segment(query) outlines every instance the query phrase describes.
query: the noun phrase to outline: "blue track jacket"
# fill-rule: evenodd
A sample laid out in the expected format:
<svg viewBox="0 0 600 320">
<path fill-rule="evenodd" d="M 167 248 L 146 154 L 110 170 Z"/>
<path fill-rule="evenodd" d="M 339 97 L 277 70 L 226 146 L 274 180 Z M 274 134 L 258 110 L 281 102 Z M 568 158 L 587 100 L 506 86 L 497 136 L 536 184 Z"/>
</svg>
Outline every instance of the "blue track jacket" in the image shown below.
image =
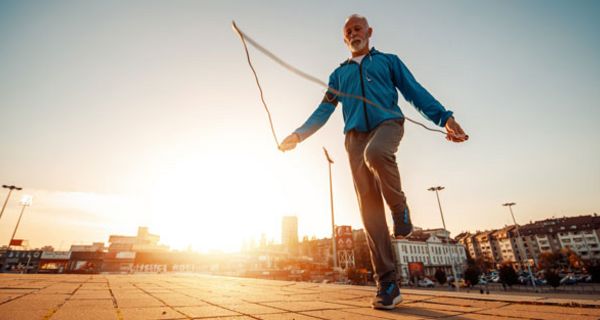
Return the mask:
<svg viewBox="0 0 600 320">
<path fill-rule="evenodd" d="M 378 108 L 358 99 L 350 97 L 338 96 L 329 91 L 326 95 L 330 99 L 324 99 L 303 125 L 294 131 L 302 141 L 314 133 L 326 123 L 333 112 L 338 101 L 343 104 L 344 134 L 352 130 L 356 130 L 360 132 L 369 132 L 386 120 L 403 118 L 398 102 L 398 89 L 406 100 L 415 106 L 422 115 L 442 128 L 453 113 L 447 110 L 424 88 L 419 84 L 405 65 L 396 55 L 379 52 L 373 47 L 359 64 L 350 59 L 346 61 L 333 71 L 329 78 L 329 87 L 344 93 L 361 96 L 377 104 L 385 109 Z M 388 113 L 384 110 L 393 110 Z"/>
</svg>

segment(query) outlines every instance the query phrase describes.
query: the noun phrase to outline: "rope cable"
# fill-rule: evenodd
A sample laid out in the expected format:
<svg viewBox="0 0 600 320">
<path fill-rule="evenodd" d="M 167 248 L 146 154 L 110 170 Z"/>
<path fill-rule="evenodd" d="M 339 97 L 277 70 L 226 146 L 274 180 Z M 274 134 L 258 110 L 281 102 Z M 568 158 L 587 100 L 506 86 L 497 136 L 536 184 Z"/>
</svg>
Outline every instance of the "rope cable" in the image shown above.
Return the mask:
<svg viewBox="0 0 600 320">
<path fill-rule="evenodd" d="M 234 21 L 232 21 L 232 27 L 237 34 L 239 35 L 244 47 L 248 63 L 253 73 L 260 92 L 261 100 L 268 115 L 272 133 L 277 144 L 279 146 L 271 118 L 271 115 L 264 99 L 262 89 L 259 82 L 257 74 L 252 64 L 247 47 L 246 41 L 252 45 L 255 48 L 280 65 L 289 71 L 305 79 L 325 88 L 329 91 L 338 96 L 348 97 L 360 100 L 385 112 L 391 113 L 400 116 L 413 123 L 422 127 L 427 130 L 434 132 L 438 132 L 447 135 L 447 132 L 437 129 L 433 129 L 428 127 L 422 123 L 412 119 L 397 111 L 387 109 L 372 101 L 362 96 L 345 93 L 330 87 L 326 83 L 319 79 L 289 64 L 265 48 L 239 29 Z"/>
</svg>

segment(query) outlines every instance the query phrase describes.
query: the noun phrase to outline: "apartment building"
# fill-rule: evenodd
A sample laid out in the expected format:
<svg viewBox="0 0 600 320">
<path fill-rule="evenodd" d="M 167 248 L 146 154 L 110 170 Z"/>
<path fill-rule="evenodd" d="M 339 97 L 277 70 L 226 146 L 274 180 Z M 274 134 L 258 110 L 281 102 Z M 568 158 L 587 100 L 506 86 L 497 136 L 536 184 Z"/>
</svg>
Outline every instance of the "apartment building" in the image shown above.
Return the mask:
<svg viewBox="0 0 600 320">
<path fill-rule="evenodd" d="M 407 279 L 410 277 L 409 268 L 409 263 L 419 263 L 423 265 L 425 276 L 433 277 L 437 269 L 442 269 L 449 275 L 453 274 L 452 268 L 454 267 L 458 277 L 462 277 L 462 271 L 466 265 L 467 255 L 464 246 L 455 240 L 449 238 L 449 232 L 444 230 L 442 233 L 438 228 L 433 230 L 419 230 L 412 233 L 408 238 L 402 239 L 393 239 L 392 244 L 396 257 L 397 269 L 402 279 Z"/>
<path fill-rule="evenodd" d="M 590 215 L 571 217 L 554 218 L 533 222 L 517 227 L 513 225 L 495 230 L 472 233 L 466 232 L 461 233 L 455 239 L 465 247 L 471 259 L 483 258 L 498 264 L 503 263 L 516 263 L 523 266 L 527 263 L 536 265 L 540 254 L 546 252 L 558 252 L 565 247 L 574 251 L 584 260 L 600 260 L 600 216 Z"/>
</svg>

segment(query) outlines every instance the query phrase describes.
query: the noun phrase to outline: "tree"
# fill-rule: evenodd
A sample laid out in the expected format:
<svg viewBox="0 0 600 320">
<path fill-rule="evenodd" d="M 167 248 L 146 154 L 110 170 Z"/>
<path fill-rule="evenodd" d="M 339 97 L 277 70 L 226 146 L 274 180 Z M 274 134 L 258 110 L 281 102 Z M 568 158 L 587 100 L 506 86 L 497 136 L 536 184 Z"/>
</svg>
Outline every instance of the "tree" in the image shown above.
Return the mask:
<svg viewBox="0 0 600 320">
<path fill-rule="evenodd" d="M 440 285 L 444 285 L 445 284 L 447 280 L 447 276 L 445 272 L 441 269 L 437 269 L 434 275 L 435 278 Z"/>
<path fill-rule="evenodd" d="M 561 253 L 544 252 L 539 255 L 538 260 L 538 265 L 539 269 L 548 270 L 560 267 Z"/>
<path fill-rule="evenodd" d="M 477 266 L 481 272 L 485 273 L 489 272 L 489 270 L 493 268 L 494 264 L 494 263 L 489 257 L 485 256 L 481 257 L 477 257 L 479 258 L 475 259 L 475 266 Z"/>
<path fill-rule="evenodd" d="M 510 264 L 505 264 L 500 267 L 499 272 L 500 281 L 504 284 L 511 286 L 517 283 L 518 282 L 518 278 L 517 274 L 514 269 Z"/>
<path fill-rule="evenodd" d="M 582 261 L 578 254 L 576 252 L 569 248 L 564 248 L 560 250 L 561 260 L 561 262 L 566 266 L 571 267 L 569 268 L 579 269 L 583 266 Z"/>
<path fill-rule="evenodd" d="M 479 281 L 479 277 L 481 273 L 478 267 L 474 266 L 470 266 L 465 270 L 464 275 L 465 279 L 468 283 L 469 286 L 477 285 Z"/>
</svg>

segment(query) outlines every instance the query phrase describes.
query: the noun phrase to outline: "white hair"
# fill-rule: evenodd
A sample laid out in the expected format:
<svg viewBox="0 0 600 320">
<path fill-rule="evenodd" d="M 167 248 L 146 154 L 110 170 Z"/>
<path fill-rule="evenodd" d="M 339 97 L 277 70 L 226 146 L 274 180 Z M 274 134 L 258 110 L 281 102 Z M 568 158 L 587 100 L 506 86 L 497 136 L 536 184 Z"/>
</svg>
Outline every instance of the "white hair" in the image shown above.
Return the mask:
<svg viewBox="0 0 600 320">
<path fill-rule="evenodd" d="M 367 26 L 369 26 L 369 24 L 367 18 L 361 15 L 357 14 L 353 14 L 349 16 L 348 16 L 344 23 L 346 23 L 350 20 L 354 18 L 359 19 L 364 21 Z"/>
</svg>

